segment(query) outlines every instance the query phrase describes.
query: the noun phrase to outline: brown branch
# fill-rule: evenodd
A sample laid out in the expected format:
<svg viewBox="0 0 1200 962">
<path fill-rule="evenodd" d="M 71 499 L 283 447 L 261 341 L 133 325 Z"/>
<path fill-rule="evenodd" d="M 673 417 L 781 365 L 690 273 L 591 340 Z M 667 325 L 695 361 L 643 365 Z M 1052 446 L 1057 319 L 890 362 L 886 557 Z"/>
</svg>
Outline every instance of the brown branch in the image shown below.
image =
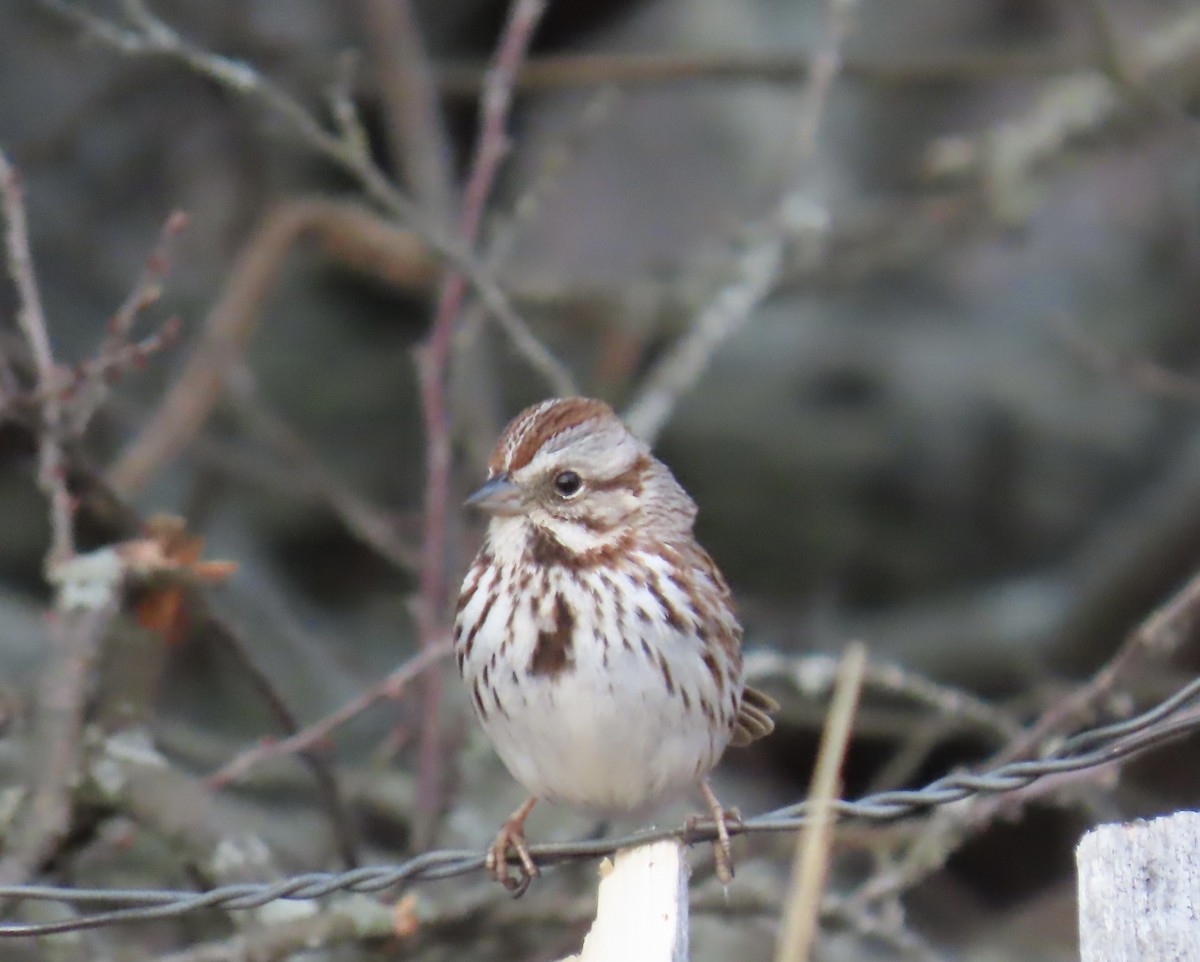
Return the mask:
<svg viewBox="0 0 1200 962">
<path fill-rule="evenodd" d="M 516 90 L 523 92 L 553 91 L 571 87 L 612 85 L 628 87 L 705 82 L 738 82 L 792 85 L 803 83 L 811 76 L 812 61 L 806 54 L 789 52 L 727 51 L 723 52 L 652 53 L 597 53 L 559 54 L 532 59 L 522 66 L 516 78 Z M 848 53 L 840 69 L 847 79 L 889 87 L 1055 75 L 1087 66 L 1088 58 L 1084 54 L 1000 52 L 982 50 L 944 53 L 927 52 L 915 59 Z M 486 67 L 476 64 L 445 64 L 437 68 L 438 87 L 449 97 L 475 96 L 484 84 Z"/>
<path fill-rule="evenodd" d="M 411 232 L 389 226 L 358 206 L 310 199 L 287 202 L 273 209 L 240 252 L 231 278 L 204 322 L 199 341 L 181 373 L 150 420 L 119 456 L 108 473 L 114 489 L 127 496 L 141 489 L 166 464 L 179 455 L 207 420 L 223 391 L 227 372 L 260 322 L 262 305 L 276 281 L 284 259 L 299 239 L 311 234 L 320 238 L 328 250 L 351 262 L 360 263 L 395 283 L 410 286 L 428 283 L 434 269 L 425 245 Z"/>
<path fill-rule="evenodd" d="M 445 553 L 450 475 L 450 425 L 446 402 L 446 383 L 451 337 L 465 296 L 467 277 L 453 268 L 442 281 L 430 337 L 418 356 L 422 386 L 421 403 L 427 443 L 427 458 L 424 509 L 425 513 L 418 634 L 422 647 L 432 646 L 444 634 L 443 621 L 446 604 Z M 466 182 L 458 226 L 461 241 L 469 248 L 476 246 L 486 205 L 500 162 L 508 148 L 506 128 L 514 78 L 545 8 L 545 0 L 513 0 L 481 100 L 479 132 L 474 156 Z M 436 672 L 427 677 L 418 770 L 416 844 L 425 845 L 431 843 L 441 797 L 440 757 L 441 753 L 440 723 L 441 675 Z"/>
<path fill-rule="evenodd" d="M 320 244 L 325 255 L 336 262 L 400 288 L 423 290 L 433 282 L 437 266 L 426 243 L 415 232 L 395 226 L 360 205 L 317 198 L 289 200 L 272 209 L 236 258 L 232 274 L 203 323 L 199 339 L 180 374 L 146 424 L 120 454 L 108 473 L 114 488 L 125 495 L 136 493 L 194 440 L 223 395 L 228 374 L 261 321 L 261 307 L 276 283 L 285 258 L 300 241 L 310 238 Z M 495 315 L 520 352 L 555 388 L 569 387 L 570 379 L 561 364 L 534 338 L 516 312 Z"/>
</svg>

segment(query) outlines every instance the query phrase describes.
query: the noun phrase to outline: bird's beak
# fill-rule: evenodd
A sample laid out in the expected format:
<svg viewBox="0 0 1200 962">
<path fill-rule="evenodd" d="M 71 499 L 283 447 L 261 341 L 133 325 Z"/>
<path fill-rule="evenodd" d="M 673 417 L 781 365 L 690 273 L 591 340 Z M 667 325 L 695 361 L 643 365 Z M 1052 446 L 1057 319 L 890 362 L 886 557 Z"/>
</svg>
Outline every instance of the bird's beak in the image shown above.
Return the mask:
<svg viewBox="0 0 1200 962">
<path fill-rule="evenodd" d="M 466 506 L 476 507 L 493 514 L 512 514 L 520 512 L 521 490 L 508 473 L 501 473 L 491 478 L 469 496 L 465 502 Z"/>
</svg>

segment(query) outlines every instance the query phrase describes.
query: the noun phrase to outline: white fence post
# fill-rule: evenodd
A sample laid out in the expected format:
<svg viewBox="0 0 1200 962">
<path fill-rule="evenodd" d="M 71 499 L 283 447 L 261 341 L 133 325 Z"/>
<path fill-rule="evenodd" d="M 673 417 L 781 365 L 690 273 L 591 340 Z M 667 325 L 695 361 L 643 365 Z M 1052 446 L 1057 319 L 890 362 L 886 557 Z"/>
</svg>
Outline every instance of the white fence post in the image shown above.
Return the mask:
<svg viewBox="0 0 1200 962">
<path fill-rule="evenodd" d="M 599 887 L 597 915 L 580 954 L 563 962 L 630 962 L 688 962 L 688 871 L 682 844 L 676 840 L 664 841 L 618 851 L 611 869 L 602 877 Z"/>
<path fill-rule="evenodd" d="M 1200 812 L 1180 812 L 1150 821 L 1101 826 L 1085 835 L 1077 849 L 1081 962 L 1200 962 Z"/>
</svg>

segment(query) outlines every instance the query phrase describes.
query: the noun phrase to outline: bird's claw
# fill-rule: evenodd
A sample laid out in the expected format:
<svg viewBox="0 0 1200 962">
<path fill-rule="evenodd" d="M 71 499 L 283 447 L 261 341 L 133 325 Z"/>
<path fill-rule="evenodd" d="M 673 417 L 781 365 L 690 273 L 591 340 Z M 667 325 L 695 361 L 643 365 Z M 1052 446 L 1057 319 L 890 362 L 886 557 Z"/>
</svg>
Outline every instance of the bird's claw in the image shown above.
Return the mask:
<svg viewBox="0 0 1200 962">
<path fill-rule="evenodd" d="M 490 874 L 498 881 L 516 898 L 524 894 L 532 880 L 541 874 L 532 858 L 525 840 L 523 825 L 523 820 L 514 817 L 506 820 L 489 849 L 485 861 L 485 865 Z M 519 872 L 515 876 L 510 872 L 509 855 L 510 851 L 516 855 L 519 865 Z"/>
<path fill-rule="evenodd" d="M 737 808 L 724 809 L 706 781 L 701 786 L 703 794 L 709 808 L 709 818 L 713 823 L 717 836 L 713 843 L 716 875 L 723 885 L 729 885 L 734 877 L 734 868 L 729 823 L 742 826 L 742 816 Z M 687 830 L 692 831 L 701 819 L 696 815 L 688 819 Z"/>
</svg>

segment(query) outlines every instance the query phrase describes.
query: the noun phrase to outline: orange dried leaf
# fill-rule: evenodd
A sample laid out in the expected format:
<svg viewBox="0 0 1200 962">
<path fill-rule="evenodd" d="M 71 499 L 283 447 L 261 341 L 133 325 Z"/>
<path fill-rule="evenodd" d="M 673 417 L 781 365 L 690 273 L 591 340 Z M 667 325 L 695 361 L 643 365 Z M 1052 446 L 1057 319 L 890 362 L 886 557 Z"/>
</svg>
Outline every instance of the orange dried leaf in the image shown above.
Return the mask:
<svg viewBox="0 0 1200 962">
<path fill-rule="evenodd" d="M 160 632 L 169 645 L 179 645 L 185 640 L 190 622 L 186 608 L 184 592 L 176 587 L 166 587 L 146 590 L 135 603 L 135 616 L 139 624 L 148 629 Z"/>
<path fill-rule="evenodd" d="M 135 617 L 144 627 L 161 632 L 169 644 L 180 644 L 186 637 L 190 623 L 186 594 L 182 585 L 191 584 L 209 585 L 224 581 L 237 570 L 237 562 L 221 560 L 201 561 L 205 540 L 188 532 L 184 519 L 169 515 L 156 515 L 146 520 L 143 537 L 124 542 L 116 548 L 129 574 L 152 583 L 143 587 L 134 604 Z"/>
</svg>

